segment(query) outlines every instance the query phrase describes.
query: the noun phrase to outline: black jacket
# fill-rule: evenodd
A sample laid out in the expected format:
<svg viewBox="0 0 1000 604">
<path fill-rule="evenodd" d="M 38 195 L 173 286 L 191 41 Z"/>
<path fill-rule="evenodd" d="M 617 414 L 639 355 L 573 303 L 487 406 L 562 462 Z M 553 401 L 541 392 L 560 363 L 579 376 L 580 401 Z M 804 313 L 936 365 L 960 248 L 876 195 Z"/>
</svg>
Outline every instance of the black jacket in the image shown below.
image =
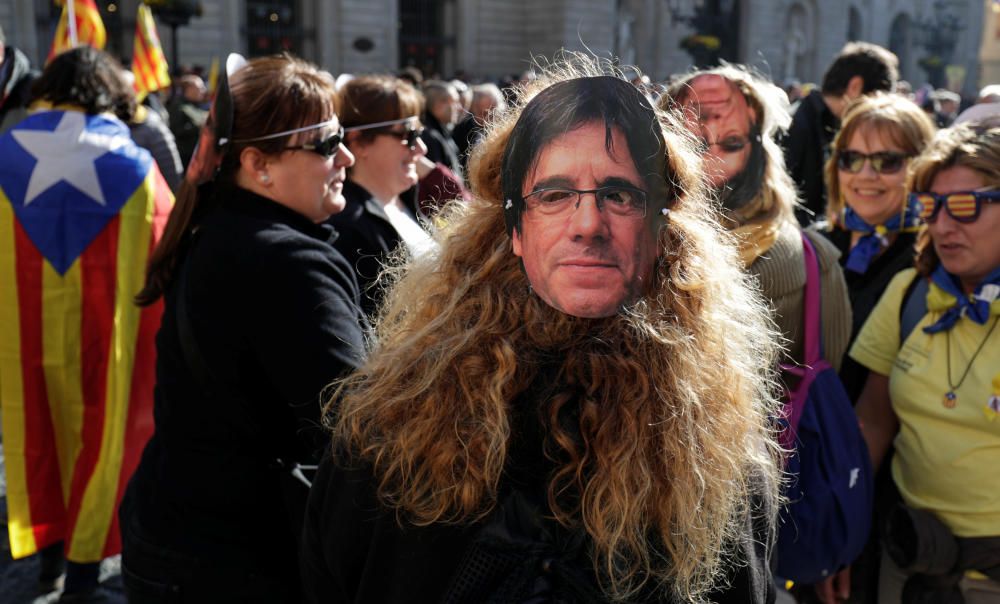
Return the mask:
<svg viewBox="0 0 1000 604">
<path fill-rule="evenodd" d="M 826 205 L 826 193 L 823 172 L 824 166 L 831 150 L 831 143 L 840 126 L 839 120 L 826 105 L 819 90 L 814 90 L 800 101 L 793 115 L 791 124 L 783 142 L 787 169 L 797 187 L 803 206 L 812 212 L 812 215 L 800 208 L 796 208 L 796 215 L 801 225 L 806 226 L 822 218 Z"/>
<path fill-rule="evenodd" d="M 320 457 L 323 432 L 319 425 L 323 390 L 330 382 L 359 365 L 363 354 L 363 318 L 357 306 L 358 292 L 350 269 L 331 245 L 332 228 L 315 224 L 286 207 L 238 188 L 200 219 L 195 236 L 166 295 L 162 324 L 157 336 L 157 369 L 154 405 L 155 433 L 147 446 L 122 503 L 122 526 L 134 523 L 149 541 L 164 549 L 199 558 L 208 564 L 276 576 L 295 574 L 298 527 L 290 525 L 280 481 L 287 475 L 274 464 L 276 458 L 314 463 Z M 182 345 L 178 317 L 180 291 L 185 292 L 188 323 L 209 375 L 207 383 L 194 368 Z"/>
<path fill-rule="evenodd" d="M 31 99 L 31 85 L 38 76 L 38 72 L 32 69 L 27 56 L 13 46 L 5 46 L 4 60 L 0 66 L 0 133 L 3 133 L 26 116 L 26 109 Z"/>
<path fill-rule="evenodd" d="M 583 536 L 552 521 L 544 494 L 552 464 L 543 452 L 543 429 L 530 402 L 539 399 L 534 395 L 522 395 L 512 406 L 512 440 L 495 512 L 486 520 L 469 524 L 437 524 L 421 527 L 397 524 L 397 516 L 378 502 L 371 468 L 359 462 L 344 468 L 328 456 L 322 463 L 308 503 L 301 560 L 305 593 L 314 604 L 366 604 L 455 602 L 466 603 L 541 601 L 580 604 L 606 601 L 597 585 Z M 774 601 L 775 594 L 765 552 L 775 511 L 758 507 L 736 548 L 742 564 L 729 567 L 728 584 L 709 595 L 712 602 L 756 604 Z M 662 602 L 657 596 L 648 593 L 637 602 Z M 524 597 L 524 585 L 539 599 Z"/>
<path fill-rule="evenodd" d="M 373 316 L 382 298 L 383 291 L 378 287 L 377 279 L 390 255 L 403 241 L 390 222 L 381 204 L 365 189 L 350 179 L 344 182 L 343 192 L 346 202 L 345 209 L 329 218 L 328 223 L 336 229 L 338 236 L 334 246 L 353 269 L 360 289 L 360 305 L 367 317 Z M 409 202 L 403 204 L 414 220 L 418 217 Z M 404 193 L 401 197 L 412 201 L 414 189 Z"/>
<path fill-rule="evenodd" d="M 852 310 L 852 328 L 850 342 L 853 343 L 865 322 L 893 278 L 897 273 L 914 265 L 916 235 L 912 233 L 901 233 L 886 250 L 872 261 L 867 271 L 863 275 L 844 269 L 844 274 Z M 868 369 L 855 361 L 845 354 L 839 374 L 852 402 L 857 401 L 869 373 Z M 840 261 L 841 266 L 845 265 L 849 255 L 851 232 L 835 226 L 833 230 L 819 229 L 841 252 Z"/>
<path fill-rule="evenodd" d="M 464 174 L 459 154 L 459 147 L 453 139 L 450 132 L 429 112 L 424 112 L 421 119 L 425 127 L 421 138 L 427 147 L 426 157 L 436 163 L 441 163 L 448 167 L 461 181 Z"/>
</svg>

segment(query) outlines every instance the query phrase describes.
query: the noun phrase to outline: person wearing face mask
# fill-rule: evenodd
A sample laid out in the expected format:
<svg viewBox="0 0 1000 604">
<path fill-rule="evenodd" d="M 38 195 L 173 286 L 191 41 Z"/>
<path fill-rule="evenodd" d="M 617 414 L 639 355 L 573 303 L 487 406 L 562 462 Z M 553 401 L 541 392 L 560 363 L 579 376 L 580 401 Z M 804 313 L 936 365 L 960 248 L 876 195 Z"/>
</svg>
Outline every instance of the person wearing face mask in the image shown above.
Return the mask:
<svg viewBox="0 0 1000 604">
<path fill-rule="evenodd" d="M 1000 444 L 1000 190 L 1000 124 L 994 123 L 965 124 L 939 131 L 910 167 L 906 186 L 925 225 L 917 236 L 916 267 L 897 274 L 865 323 L 849 355 L 871 371 L 856 407 L 874 467 L 888 462 L 900 502 L 887 518 L 879 583 L 879 603 L 965 602 L 971 604 L 996 603 L 1000 597 L 1000 479 L 995 467 Z"/>
<path fill-rule="evenodd" d="M 736 251 L 712 216 L 693 143 L 676 117 L 664 114 L 610 66 L 581 55 L 526 84 L 513 107 L 492 119 L 470 165 L 474 199 L 445 208 L 439 254 L 411 257 L 387 294 L 369 362 L 341 385 L 342 404 L 330 409 L 335 436 L 310 495 L 302 574 L 315 603 L 489 602 L 664 603 L 701 601 L 761 604 L 774 602 L 768 562 L 778 476 L 768 417 L 776 403 L 768 368 L 777 351 L 763 302 L 737 264 Z"/>
<path fill-rule="evenodd" d="M 784 167 L 783 157 L 774 139 L 777 132 L 789 124 L 787 98 L 779 88 L 741 68 L 726 66 L 693 73 L 673 84 L 660 102 L 662 107 L 680 109 L 692 134 L 701 140 L 706 176 L 719 201 L 720 221 L 737 238 L 743 264 L 748 272 L 755 276 L 775 312 L 773 317 L 787 343 L 787 352 L 792 362 L 802 362 L 803 291 L 806 276 L 801 228 L 794 219 L 795 189 Z M 826 239 L 816 233 L 808 233 L 820 263 L 821 321 L 825 359 L 837 368 L 846 349 L 850 332 L 850 311 L 843 275 L 837 263 L 839 253 Z"/>
<path fill-rule="evenodd" d="M 402 246 L 407 254 L 416 256 L 432 251 L 436 245 L 424 227 L 423 217 L 410 190 L 418 181 L 418 163 L 428 151 L 420 135 L 425 131 L 419 118 L 421 101 L 418 91 L 403 80 L 389 76 L 364 76 L 350 80 L 339 92 L 340 116 L 346 132 L 346 143 L 356 158 L 344 188 L 346 209 L 330 219 L 339 234 L 336 246 L 355 270 L 361 290 L 361 307 L 369 317 L 374 316 L 383 295 L 379 277 L 391 254 Z"/>
</svg>

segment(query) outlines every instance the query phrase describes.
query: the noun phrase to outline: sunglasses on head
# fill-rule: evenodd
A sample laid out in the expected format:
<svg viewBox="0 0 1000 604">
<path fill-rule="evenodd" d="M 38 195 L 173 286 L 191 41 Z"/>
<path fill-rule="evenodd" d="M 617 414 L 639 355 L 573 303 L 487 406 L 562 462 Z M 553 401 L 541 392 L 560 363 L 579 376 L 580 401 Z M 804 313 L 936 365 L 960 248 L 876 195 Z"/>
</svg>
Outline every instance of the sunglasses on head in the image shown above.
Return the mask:
<svg viewBox="0 0 1000 604">
<path fill-rule="evenodd" d="M 411 150 L 415 150 L 417 146 L 417 141 L 424 131 L 424 127 L 414 127 L 410 126 L 404 130 L 399 131 L 388 129 L 375 132 L 378 135 L 385 135 L 390 136 L 399 140 Z"/>
<path fill-rule="evenodd" d="M 886 151 L 869 154 L 848 150 L 838 151 L 837 160 L 837 165 L 840 170 L 855 174 L 860 173 L 866 161 L 870 162 L 872 169 L 879 174 L 894 174 L 901 170 L 910 156 L 899 152 Z"/>
<path fill-rule="evenodd" d="M 989 190 L 987 191 L 972 191 L 956 192 L 945 194 L 936 194 L 928 192 L 910 193 L 910 202 L 915 202 L 920 218 L 927 223 L 932 223 L 936 221 L 939 210 L 943 206 L 950 217 L 960 223 L 972 223 L 978 219 L 983 203 L 995 203 L 1000 200 L 1000 190 Z"/>
<path fill-rule="evenodd" d="M 345 132 L 342 126 L 338 131 L 325 138 L 317 139 L 311 142 L 299 145 L 285 147 L 285 150 L 302 150 L 311 151 L 327 159 L 336 155 L 344 139 Z"/>
</svg>

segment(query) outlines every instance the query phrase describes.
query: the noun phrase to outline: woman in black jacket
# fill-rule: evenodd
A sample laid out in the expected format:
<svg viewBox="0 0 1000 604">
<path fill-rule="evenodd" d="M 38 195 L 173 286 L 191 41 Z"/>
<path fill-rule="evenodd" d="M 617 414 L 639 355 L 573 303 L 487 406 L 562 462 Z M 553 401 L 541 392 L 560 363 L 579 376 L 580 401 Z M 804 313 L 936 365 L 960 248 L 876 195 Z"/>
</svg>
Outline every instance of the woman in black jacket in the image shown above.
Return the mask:
<svg viewBox="0 0 1000 604">
<path fill-rule="evenodd" d="M 165 298 L 163 322 L 157 338 L 156 427 L 120 508 L 124 582 L 130 602 L 294 602 L 301 600 L 297 571 L 296 545 L 307 486 L 298 464 L 315 464 L 320 443 L 320 393 L 328 383 L 357 366 L 362 355 L 364 320 L 357 307 L 358 291 L 350 267 L 331 245 L 335 234 L 323 221 L 343 207 L 342 186 L 353 157 L 341 144 L 344 135 L 334 109 L 333 77 L 303 61 L 284 56 L 252 60 L 231 74 L 231 101 L 225 83 L 216 101 L 211 122 L 215 140 L 202 135 L 203 154 L 194 161 L 137 300 L 144 305 Z M 213 181 L 197 186 L 200 167 L 220 166 Z"/>
<path fill-rule="evenodd" d="M 412 189 L 418 182 L 418 162 L 428 151 L 419 135 L 423 130 L 419 117 L 421 102 L 420 93 L 406 82 L 389 76 L 365 76 L 350 80 L 340 92 L 340 115 L 347 133 L 346 143 L 356 158 L 344 187 L 346 209 L 329 220 L 339 233 L 336 247 L 354 268 L 361 290 L 361 306 L 368 316 L 373 316 L 382 297 L 378 277 L 390 254 L 403 244 L 409 254 L 416 255 L 433 249 L 434 243 L 421 224 Z"/>
<path fill-rule="evenodd" d="M 919 154 L 934 135 L 934 125 L 924 112 L 912 102 L 900 95 L 876 95 L 863 97 L 848 107 L 843 116 L 843 124 L 833 143 L 833 152 L 824 169 L 829 191 L 826 222 L 820 230 L 839 248 L 852 309 L 851 343 L 894 275 L 913 265 L 915 236 L 919 221 L 915 211 L 905 201 L 905 177 L 909 159 Z M 845 357 L 840 373 L 851 399 L 856 401 L 867 376 L 868 371 L 850 359 Z"/>
</svg>

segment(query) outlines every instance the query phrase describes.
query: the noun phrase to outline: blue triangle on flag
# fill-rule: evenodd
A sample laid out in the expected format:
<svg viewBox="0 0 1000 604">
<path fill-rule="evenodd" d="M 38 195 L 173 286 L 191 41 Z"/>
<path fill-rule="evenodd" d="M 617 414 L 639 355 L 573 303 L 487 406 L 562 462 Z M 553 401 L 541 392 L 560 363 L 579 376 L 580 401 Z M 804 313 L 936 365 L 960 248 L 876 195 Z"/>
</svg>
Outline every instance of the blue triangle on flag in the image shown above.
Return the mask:
<svg viewBox="0 0 1000 604">
<path fill-rule="evenodd" d="M 66 151 L 72 151 L 84 145 L 109 145 L 108 150 L 95 159 L 90 159 L 95 152 L 80 161 L 93 163 L 103 200 L 96 200 L 60 175 L 48 177 L 54 182 L 31 200 L 26 201 L 29 183 L 35 170 L 47 170 L 45 158 L 37 158 L 14 138 L 13 134 L 18 131 L 56 132 L 65 111 L 48 111 L 29 116 L 0 138 L 0 155 L 4 160 L 0 166 L 0 186 L 12 205 L 15 216 L 40 253 L 48 260 L 59 274 L 63 275 L 121 209 L 143 181 L 152 164 L 151 156 L 132 142 L 127 125 L 108 115 L 86 116 L 86 133 L 93 136 L 86 141 L 65 139 Z"/>
</svg>

